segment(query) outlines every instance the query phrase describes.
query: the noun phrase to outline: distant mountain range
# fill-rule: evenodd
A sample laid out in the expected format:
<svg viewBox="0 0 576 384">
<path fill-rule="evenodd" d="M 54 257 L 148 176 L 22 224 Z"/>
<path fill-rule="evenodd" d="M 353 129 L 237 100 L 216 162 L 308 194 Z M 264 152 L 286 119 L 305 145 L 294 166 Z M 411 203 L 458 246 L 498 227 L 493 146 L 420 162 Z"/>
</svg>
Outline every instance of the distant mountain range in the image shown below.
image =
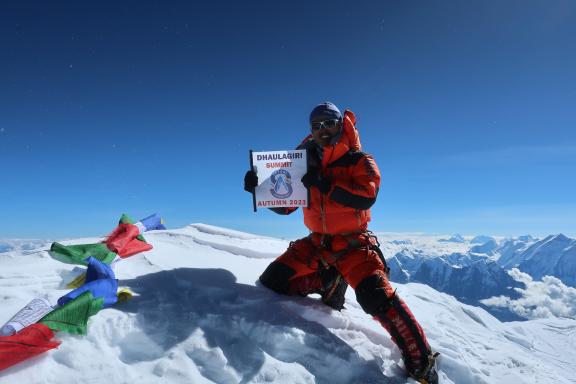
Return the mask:
<svg viewBox="0 0 576 384">
<path fill-rule="evenodd" d="M 562 234 L 550 235 L 543 239 L 530 244 L 527 248 L 522 247 L 514 252 L 509 249 L 514 247 L 509 244 L 508 249 L 507 257 L 502 256 L 498 260 L 499 265 L 506 269 L 516 267 L 523 272 L 527 273 L 535 279 L 540 279 L 544 276 L 548 275 L 557 277 L 565 284 L 576 288 L 576 240 L 568 237 Z"/>
<path fill-rule="evenodd" d="M 49 242 L 48 240 L 26 239 L 19 239 L 1 240 L 0 238 L 0 253 L 15 251 L 25 251 L 38 249 L 46 246 Z"/>
<path fill-rule="evenodd" d="M 576 287 L 576 240 L 561 234 L 548 236 L 540 241 L 529 236 L 523 236 L 518 238 L 498 240 L 487 236 L 478 236 L 468 241 L 459 235 L 455 235 L 448 239 L 438 239 L 439 243 L 458 243 L 467 242 L 470 246 L 467 252 L 457 252 L 442 254 L 428 254 L 429 247 L 419 248 L 417 244 L 395 240 L 394 245 L 403 245 L 403 249 L 386 260 L 391 270 L 391 280 L 402 283 L 411 282 L 418 282 L 426 284 L 440 291 L 448 293 L 469 304 L 480 305 L 479 300 L 502 295 L 515 299 L 518 295 L 514 288 L 522 288 L 523 284 L 513 279 L 506 271 L 515 268 L 530 275 L 533 279 L 538 280 L 547 275 L 558 277 L 566 285 Z"/>
</svg>

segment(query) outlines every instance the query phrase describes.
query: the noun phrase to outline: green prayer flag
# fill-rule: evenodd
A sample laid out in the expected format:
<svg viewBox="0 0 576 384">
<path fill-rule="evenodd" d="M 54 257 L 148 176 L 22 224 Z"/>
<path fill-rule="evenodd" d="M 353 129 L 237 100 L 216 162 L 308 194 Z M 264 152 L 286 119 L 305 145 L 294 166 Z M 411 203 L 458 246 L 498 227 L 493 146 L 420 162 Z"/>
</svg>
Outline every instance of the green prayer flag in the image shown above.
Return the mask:
<svg viewBox="0 0 576 384">
<path fill-rule="evenodd" d="M 87 260 L 89 257 L 93 257 L 106 264 L 110 264 L 116 256 L 116 254 L 108 249 L 105 243 L 86 244 L 74 245 L 68 245 L 66 246 L 56 242 L 51 245 L 50 253 L 53 258 L 65 263 L 87 265 Z"/>
<path fill-rule="evenodd" d="M 42 318 L 39 322 L 47 326 L 54 331 L 63 331 L 68 333 L 85 335 L 87 332 L 87 323 L 89 317 L 97 313 L 102 309 L 104 298 L 99 298 L 95 299 L 89 290 L 81 295 L 62 306 L 57 308 Z"/>
</svg>

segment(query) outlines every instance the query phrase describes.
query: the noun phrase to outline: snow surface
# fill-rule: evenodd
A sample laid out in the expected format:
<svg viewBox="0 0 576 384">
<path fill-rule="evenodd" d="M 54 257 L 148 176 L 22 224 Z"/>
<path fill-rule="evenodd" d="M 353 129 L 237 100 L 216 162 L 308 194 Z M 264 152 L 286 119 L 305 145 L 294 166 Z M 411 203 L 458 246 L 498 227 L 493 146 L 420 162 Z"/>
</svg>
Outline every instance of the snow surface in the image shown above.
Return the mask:
<svg viewBox="0 0 576 384">
<path fill-rule="evenodd" d="M 346 307 L 342 312 L 333 311 L 314 297 L 303 298 L 278 295 L 257 284 L 257 278 L 271 260 L 285 250 L 289 242 L 201 224 L 194 224 L 181 229 L 150 232 L 145 237 L 155 246 L 152 251 L 120 261 L 114 267 L 121 286 L 129 286 L 137 295 L 132 300 L 101 311 L 90 319 L 87 336 L 75 336 L 60 332 L 56 337 L 63 342 L 59 348 L 0 372 L 1 383 L 195 383 L 415 383 L 404 376 L 400 354 L 384 329 L 361 310 L 352 290 L 348 289 Z M 555 318 L 502 323 L 482 309 L 464 304 L 425 285 L 411 283 L 395 285 L 425 329 L 432 347 L 442 353 L 439 363 L 441 383 L 555 383 L 575 383 L 576 359 L 576 320 Z M 34 297 L 45 295 L 52 303 L 69 291 L 62 285 L 78 273 L 79 268 L 53 260 L 47 252 L 14 251 L 0 253 L 0 323 L 4 323 Z M 70 244 L 100 241 L 94 238 L 64 242 Z M 386 242 L 389 251 L 403 245 Z M 460 248 L 464 245 L 453 243 L 441 245 Z"/>
</svg>

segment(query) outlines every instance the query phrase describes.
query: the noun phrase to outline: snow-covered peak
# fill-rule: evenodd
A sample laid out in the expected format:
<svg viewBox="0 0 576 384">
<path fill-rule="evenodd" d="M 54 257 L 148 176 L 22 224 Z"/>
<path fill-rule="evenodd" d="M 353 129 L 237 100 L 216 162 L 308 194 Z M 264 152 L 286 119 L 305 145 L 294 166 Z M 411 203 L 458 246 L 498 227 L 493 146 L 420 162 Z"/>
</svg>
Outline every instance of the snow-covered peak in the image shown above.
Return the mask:
<svg viewBox="0 0 576 384">
<path fill-rule="evenodd" d="M 471 239 L 470 242 L 472 244 L 484 244 L 491 241 L 495 241 L 495 239 L 493 237 L 484 235 L 478 235 Z"/>
<path fill-rule="evenodd" d="M 58 333 L 62 346 L 37 358 L 0 372 L 0 381 L 4 384 L 39 383 L 226 383 L 414 383 L 404 376 L 400 354 L 384 329 L 359 307 L 352 289 L 347 292 L 345 309 L 341 312 L 334 311 L 316 298 L 280 296 L 256 284 L 259 275 L 273 258 L 283 252 L 288 245 L 287 241 L 197 224 L 180 229 L 150 232 L 145 237 L 155 248 L 149 252 L 134 256 L 114 265 L 121 286 L 130 287 L 137 295 L 130 301 L 102 311 L 90 319 L 87 337 L 81 337 Z M 453 297 L 421 284 L 395 284 L 398 294 L 405 299 L 425 330 L 432 347 L 441 353 L 439 367 L 442 384 L 471 383 L 567 384 L 572 382 L 576 363 L 571 358 L 576 340 L 576 321 L 565 319 L 546 319 L 522 322 L 502 323 L 482 309 L 460 303 Z M 0 282 L 2 289 L 0 323 L 6 321 L 32 298 L 45 294 L 52 303 L 67 291 L 62 285 L 76 267 L 53 260 L 46 252 L 29 253 L 18 251 L 10 258 L 0 258 Z"/>
<path fill-rule="evenodd" d="M 535 239 L 530 235 L 523 235 L 518 237 L 518 240 L 526 242 L 532 241 Z"/>
<path fill-rule="evenodd" d="M 495 251 L 496 251 L 498 247 L 498 243 L 493 239 L 475 246 L 470 249 L 470 252 L 474 253 L 490 255 L 493 255 Z"/>
<path fill-rule="evenodd" d="M 441 241 L 446 242 L 463 243 L 467 241 L 459 234 L 455 234 L 448 239 L 442 239 L 438 241 Z"/>
</svg>

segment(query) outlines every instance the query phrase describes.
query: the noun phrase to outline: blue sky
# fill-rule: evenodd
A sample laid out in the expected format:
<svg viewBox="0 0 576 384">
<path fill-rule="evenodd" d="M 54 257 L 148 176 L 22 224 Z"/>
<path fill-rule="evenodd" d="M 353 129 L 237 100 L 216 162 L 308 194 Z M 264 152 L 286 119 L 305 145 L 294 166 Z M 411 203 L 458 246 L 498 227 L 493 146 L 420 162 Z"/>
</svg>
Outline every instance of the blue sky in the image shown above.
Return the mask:
<svg viewBox="0 0 576 384">
<path fill-rule="evenodd" d="M 501 235 L 576 233 L 576 107 L 576 4 L 572 1 L 499 0 L 467 1 L 285 1 L 216 1 L 200 4 L 182 1 L 20 2 L 0 6 L 0 238 L 60 238 L 106 235 L 123 211 L 137 218 L 157 211 L 171 228 L 199 222 L 281 237 L 296 237 L 306 233 L 299 213 L 285 218 L 266 211 L 252 213 L 250 196 L 242 190 L 242 178 L 248 167 L 248 150 L 276 150 L 293 148 L 308 132 L 307 115 L 317 103 L 328 100 L 357 113 L 364 150 L 373 154 L 383 175 L 380 197 L 373 209 L 372 230 Z"/>
</svg>

